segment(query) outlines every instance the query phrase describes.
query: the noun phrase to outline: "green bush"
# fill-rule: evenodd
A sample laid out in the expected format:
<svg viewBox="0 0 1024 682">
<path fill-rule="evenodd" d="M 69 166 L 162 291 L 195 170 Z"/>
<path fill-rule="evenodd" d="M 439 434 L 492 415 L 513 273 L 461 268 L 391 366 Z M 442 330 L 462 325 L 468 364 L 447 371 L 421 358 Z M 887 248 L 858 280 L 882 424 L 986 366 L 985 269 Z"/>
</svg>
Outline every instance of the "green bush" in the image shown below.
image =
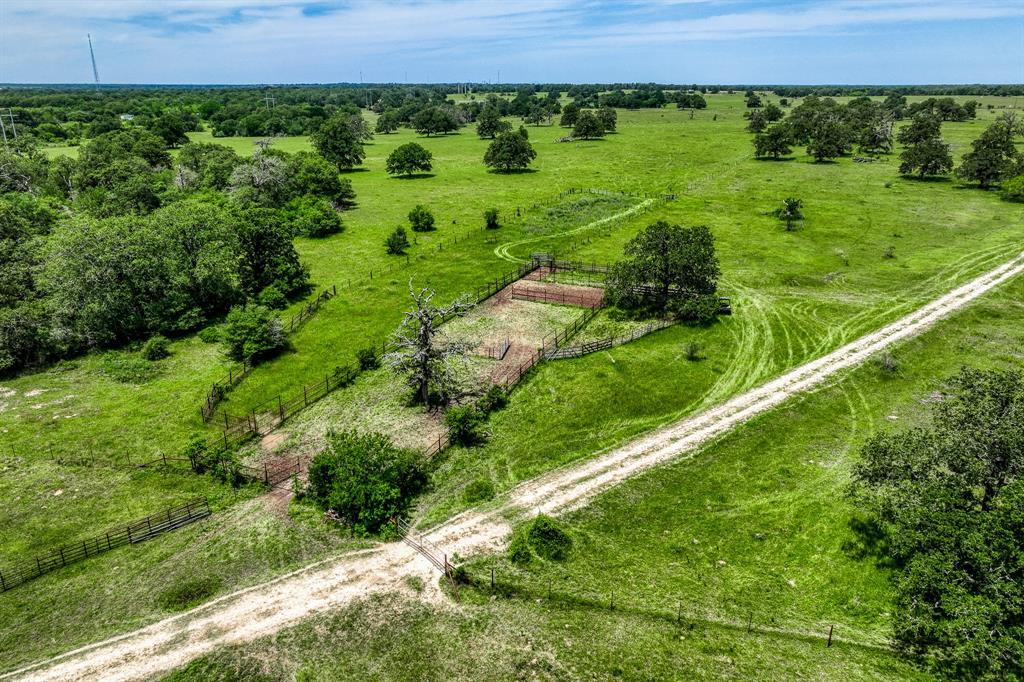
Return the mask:
<svg viewBox="0 0 1024 682">
<path fill-rule="evenodd" d="M 562 527 L 554 519 L 542 514 L 536 517 L 529 525 L 526 532 L 526 538 L 532 550 L 539 556 L 549 560 L 560 561 L 566 558 L 572 546 L 572 540 Z"/>
<path fill-rule="evenodd" d="M 669 301 L 668 309 L 679 319 L 701 323 L 706 323 L 714 320 L 717 315 L 720 304 L 717 295 L 700 295 L 675 298 Z"/>
<path fill-rule="evenodd" d="M 165 337 L 161 335 L 155 335 L 146 341 L 142 348 L 141 353 L 146 360 L 155 361 L 166 358 L 170 356 L 169 344 L 169 340 Z"/>
<path fill-rule="evenodd" d="M 360 434 L 354 431 L 327 434 L 327 449 L 313 457 L 309 470 L 309 496 L 321 509 L 333 511 L 359 535 L 377 533 L 394 518 L 403 515 L 414 497 L 425 488 L 428 481 L 427 470 L 421 452 L 396 447 L 387 436 L 380 434 Z"/>
<path fill-rule="evenodd" d="M 327 200 L 311 196 L 306 196 L 291 200 L 285 207 L 282 212 L 296 234 L 314 238 L 319 238 L 342 232 L 344 228 L 342 219 L 338 212 Z"/>
<path fill-rule="evenodd" d="M 380 366 L 380 360 L 376 352 L 375 348 L 368 347 L 356 350 L 356 356 L 360 369 L 366 371 L 375 369 Z"/>
<path fill-rule="evenodd" d="M 223 338 L 228 356 L 236 360 L 250 359 L 254 362 L 272 356 L 285 347 L 285 337 L 282 325 L 278 317 L 265 306 L 250 303 L 242 307 L 234 307 L 228 314 Z"/>
<path fill-rule="evenodd" d="M 495 489 L 492 481 L 488 478 L 478 478 L 467 485 L 463 492 L 463 501 L 468 504 L 471 504 L 492 499 L 495 494 Z"/>
<path fill-rule="evenodd" d="M 478 399 L 476 405 L 478 409 L 482 414 L 487 415 L 493 412 L 504 408 L 508 402 L 508 395 L 504 388 L 498 385 L 492 385 L 485 394 Z"/>
<path fill-rule="evenodd" d="M 259 304 L 273 310 L 280 310 L 286 308 L 288 304 L 287 298 L 276 285 L 272 284 L 263 289 L 258 296 L 258 300 Z"/>
<path fill-rule="evenodd" d="M 1004 200 L 1016 202 L 1024 202 L 1024 175 L 1020 175 L 1007 181 L 1003 184 L 1001 191 L 1001 196 Z"/>
<path fill-rule="evenodd" d="M 386 239 L 385 242 L 387 253 L 391 255 L 404 255 L 406 250 L 410 246 L 405 229 L 399 225 Z"/>
<path fill-rule="evenodd" d="M 690 361 L 698 361 L 704 358 L 700 342 L 694 341 L 689 341 L 686 346 L 686 358 Z"/>
<path fill-rule="evenodd" d="M 487 229 L 496 229 L 500 227 L 499 218 L 499 213 L 498 209 L 493 207 L 485 210 L 484 213 L 485 224 Z"/>
<path fill-rule="evenodd" d="M 435 228 L 435 219 L 432 213 L 424 205 L 416 205 L 408 214 L 410 225 L 413 231 L 420 232 L 433 231 Z"/>
<path fill-rule="evenodd" d="M 445 414 L 444 421 L 449 433 L 449 437 L 452 442 L 459 445 L 468 446 L 476 445 L 486 440 L 486 435 L 483 430 L 486 415 L 471 404 L 449 408 Z"/>
<path fill-rule="evenodd" d="M 221 579 L 215 575 L 180 579 L 170 587 L 157 594 L 156 603 L 161 609 L 169 611 L 179 611 L 186 610 L 205 601 L 221 587 Z"/>
<path fill-rule="evenodd" d="M 221 339 L 221 333 L 219 327 L 212 325 L 199 330 L 198 335 L 199 339 L 205 343 L 218 343 Z"/>
<path fill-rule="evenodd" d="M 528 564 L 532 559 L 532 553 L 524 533 L 516 533 L 510 542 L 507 550 L 509 561 L 514 564 L 520 566 Z"/>
</svg>

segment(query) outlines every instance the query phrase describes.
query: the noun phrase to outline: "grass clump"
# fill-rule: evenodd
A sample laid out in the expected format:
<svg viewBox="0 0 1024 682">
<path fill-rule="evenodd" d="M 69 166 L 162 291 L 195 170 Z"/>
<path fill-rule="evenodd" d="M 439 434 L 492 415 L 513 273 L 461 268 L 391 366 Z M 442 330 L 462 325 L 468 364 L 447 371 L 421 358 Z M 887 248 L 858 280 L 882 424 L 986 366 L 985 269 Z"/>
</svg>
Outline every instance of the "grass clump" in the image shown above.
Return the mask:
<svg viewBox="0 0 1024 682">
<path fill-rule="evenodd" d="M 204 576 L 179 579 L 170 587 L 157 594 L 156 604 L 162 609 L 169 611 L 183 611 L 204 602 L 220 588 L 221 582 L 217 576 Z"/>
<path fill-rule="evenodd" d="M 142 384 L 154 379 L 159 373 L 159 369 L 144 357 L 132 354 L 112 351 L 104 354 L 101 360 L 100 367 L 103 374 L 118 382 L 128 384 Z"/>
<path fill-rule="evenodd" d="M 481 477 L 473 481 L 467 485 L 463 493 L 463 500 L 468 504 L 473 504 L 492 499 L 495 494 L 495 489 L 492 481 L 488 478 Z"/>
</svg>

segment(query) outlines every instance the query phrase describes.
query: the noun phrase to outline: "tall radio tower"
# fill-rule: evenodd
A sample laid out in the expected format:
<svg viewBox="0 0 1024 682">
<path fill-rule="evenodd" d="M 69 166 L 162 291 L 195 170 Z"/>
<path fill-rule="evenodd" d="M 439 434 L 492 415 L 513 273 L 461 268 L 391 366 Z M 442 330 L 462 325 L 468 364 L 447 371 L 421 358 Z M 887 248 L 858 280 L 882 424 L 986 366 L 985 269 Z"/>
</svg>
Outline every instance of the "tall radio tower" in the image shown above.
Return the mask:
<svg viewBox="0 0 1024 682">
<path fill-rule="evenodd" d="M 92 67 L 94 78 L 95 85 L 97 90 L 99 89 L 99 81 L 98 72 L 95 59 L 93 48 L 91 41 L 91 35 L 87 33 L 87 37 L 89 44 L 90 54 Z"/>
</svg>

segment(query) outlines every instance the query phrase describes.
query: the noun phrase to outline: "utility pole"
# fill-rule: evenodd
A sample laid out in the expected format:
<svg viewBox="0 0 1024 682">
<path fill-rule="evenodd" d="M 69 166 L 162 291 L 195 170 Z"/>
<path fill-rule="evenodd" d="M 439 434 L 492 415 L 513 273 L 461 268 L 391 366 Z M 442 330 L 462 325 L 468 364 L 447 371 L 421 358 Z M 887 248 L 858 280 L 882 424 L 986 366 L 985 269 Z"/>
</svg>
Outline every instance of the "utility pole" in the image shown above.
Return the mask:
<svg viewBox="0 0 1024 682">
<path fill-rule="evenodd" d="M 264 98 L 264 101 L 269 112 L 272 107 L 276 106 L 276 99 L 268 93 Z"/>
</svg>

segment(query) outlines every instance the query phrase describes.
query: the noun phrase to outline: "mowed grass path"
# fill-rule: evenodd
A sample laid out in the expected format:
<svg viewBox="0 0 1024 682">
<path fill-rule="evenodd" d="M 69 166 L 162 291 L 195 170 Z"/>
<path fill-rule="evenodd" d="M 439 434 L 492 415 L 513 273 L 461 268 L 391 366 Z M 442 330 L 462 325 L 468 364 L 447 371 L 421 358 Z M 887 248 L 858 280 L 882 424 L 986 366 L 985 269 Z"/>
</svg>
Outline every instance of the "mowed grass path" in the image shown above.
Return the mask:
<svg viewBox="0 0 1024 682">
<path fill-rule="evenodd" d="M 460 608 L 434 608 L 397 597 L 370 600 L 244 646 L 220 650 L 167 677 L 167 681 L 235 674 L 269 680 L 419 679 L 474 680 L 507 679 L 523 674 L 540 679 L 799 679 L 908 680 L 929 678 L 889 649 L 891 600 L 887 569 L 850 525 L 857 514 L 844 497 L 851 466 L 863 441 L 880 429 L 903 429 L 924 422 L 928 403 L 966 359 L 975 368 L 1016 368 L 1024 361 L 1022 345 L 1024 281 L 1013 281 L 917 338 L 892 348 L 899 369 L 892 374 L 869 362 L 813 393 L 791 401 L 677 463 L 654 470 L 621 485 L 563 519 L 575 543 L 565 563 L 534 559 L 524 568 L 513 567 L 501 555 L 471 559 L 467 567 L 478 585 L 459 591 Z M 489 582 L 494 567 L 500 596 L 492 598 Z M 824 646 L 830 626 L 835 626 L 835 646 Z"/>
</svg>

